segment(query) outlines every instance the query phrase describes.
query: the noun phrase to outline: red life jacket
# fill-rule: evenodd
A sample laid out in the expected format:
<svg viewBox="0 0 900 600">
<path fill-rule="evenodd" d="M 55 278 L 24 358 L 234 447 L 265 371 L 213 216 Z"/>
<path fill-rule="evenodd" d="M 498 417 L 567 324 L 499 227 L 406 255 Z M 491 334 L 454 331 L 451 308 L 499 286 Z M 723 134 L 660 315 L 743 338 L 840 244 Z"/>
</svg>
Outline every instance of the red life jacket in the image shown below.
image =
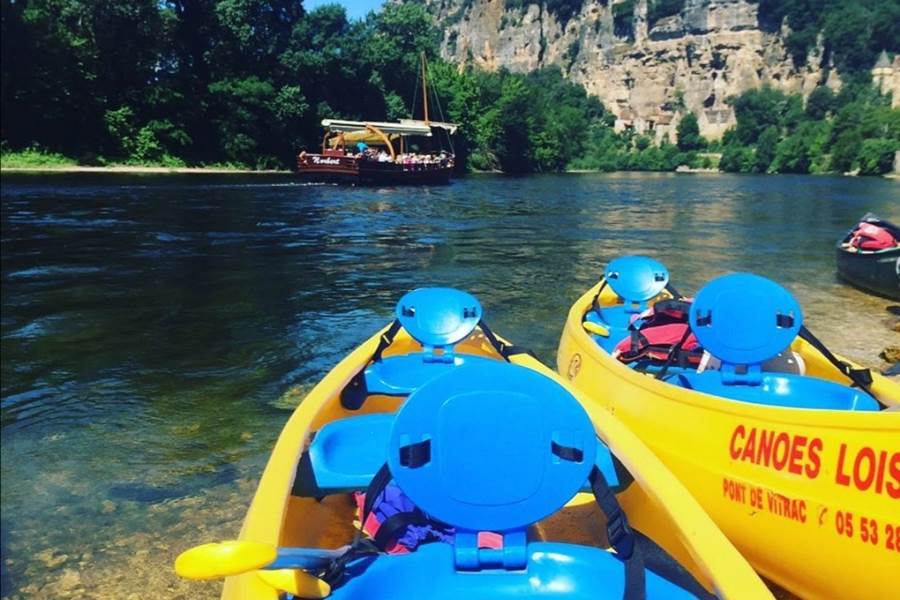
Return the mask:
<svg viewBox="0 0 900 600">
<path fill-rule="evenodd" d="M 892 248 L 900 244 L 888 230 L 880 226 L 866 222 L 861 222 L 853 233 L 852 237 L 849 243 L 854 247 L 863 250 L 878 250 Z"/>
<path fill-rule="evenodd" d="M 681 342 L 681 347 L 676 357 L 678 365 L 698 365 L 702 356 L 702 350 L 688 323 L 688 312 L 691 304 L 690 300 L 665 300 L 656 303 L 632 322 L 630 336 L 618 342 L 613 355 L 626 364 L 644 359 L 661 362 L 665 362 L 673 348 Z"/>
</svg>

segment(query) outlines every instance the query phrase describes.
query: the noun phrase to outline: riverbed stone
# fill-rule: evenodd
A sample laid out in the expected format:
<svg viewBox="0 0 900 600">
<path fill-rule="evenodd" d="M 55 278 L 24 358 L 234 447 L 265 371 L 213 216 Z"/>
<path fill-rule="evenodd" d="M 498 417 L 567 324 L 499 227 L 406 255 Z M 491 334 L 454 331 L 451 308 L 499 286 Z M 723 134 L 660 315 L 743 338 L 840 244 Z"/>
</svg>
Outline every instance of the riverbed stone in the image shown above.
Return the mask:
<svg viewBox="0 0 900 600">
<path fill-rule="evenodd" d="M 900 362 L 900 346 L 888 346 L 881 352 L 880 357 L 885 361 L 889 363 L 895 363 Z"/>
<path fill-rule="evenodd" d="M 69 560 L 68 554 L 56 554 L 55 549 L 48 549 L 36 554 L 34 557 L 49 569 L 55 569 Z"/>
</svg>

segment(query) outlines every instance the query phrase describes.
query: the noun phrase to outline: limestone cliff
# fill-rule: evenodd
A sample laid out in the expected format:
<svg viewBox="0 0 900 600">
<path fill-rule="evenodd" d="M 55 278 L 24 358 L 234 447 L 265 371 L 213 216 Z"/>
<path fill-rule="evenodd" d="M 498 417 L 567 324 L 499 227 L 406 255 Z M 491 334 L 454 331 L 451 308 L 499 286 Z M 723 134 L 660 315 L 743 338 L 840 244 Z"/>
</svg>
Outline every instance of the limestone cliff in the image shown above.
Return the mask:
<svg viewBox="0 0 900 600">
<path fill-rule="evenodd" d="M 647 0 L 602 0 L 529 2 L 525 0 L 421 0 L 436 17 L 443 30 L 442 52 L 446 59 L 474 64 L 490 70 L 505 67 L 518 73 L 553 65 L 601 99 L 617 117 L 617 129 L 633 128 L 638 132 L 674 138 L 674 124 L 688 110 L 697 115 L 702 135 L 715 140 L 734 122 L 734 115 L 725 98 L 767 84 L 787 92 L 808 94 L 818 84 L 840 87 L 837 71 L 822 63 L 821 52 L 812 51 L 805 67 L 796 67 L 785 49 L 786 26 L 759 23 L 757 2 L 746 0 L 685 0 L 676 13 L 666 16 L 650 13 Z"/>
</svg>

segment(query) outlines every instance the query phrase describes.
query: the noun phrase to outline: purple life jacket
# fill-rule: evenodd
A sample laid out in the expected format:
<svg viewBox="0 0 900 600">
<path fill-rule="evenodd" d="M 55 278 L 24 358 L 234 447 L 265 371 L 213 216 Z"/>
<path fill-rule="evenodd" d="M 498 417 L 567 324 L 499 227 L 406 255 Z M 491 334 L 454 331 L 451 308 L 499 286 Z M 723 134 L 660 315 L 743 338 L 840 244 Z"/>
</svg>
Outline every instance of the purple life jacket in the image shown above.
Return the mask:
<svg viewBox="0 0 900 600">
<path fill-rule="evenodd" d="M 384 549 L 388 554 L 402 554 L 414 551 L 421 545 L 433 542 L 453 543 L 455 528 L 437 520 L 426 517 L 419 522 L 410 524 L 399 530 L 397 535 L 386 543 Z M 396 484 L 391 481 L 377 498 L 371 512 L 362 527 L 364 532 L 374 539 L 377 539 L 381 526 L 391 518 L 400 515 L 422 514 L 420 510 Z M 478 538 L 478 546 L 484 548 L 502 548 L 502 536 L 491 532 L 480 532 Z M 365 501 L 365 492 L 356 492 L 354 496 L 359 514 L 362 515 Z"/>
</svg>

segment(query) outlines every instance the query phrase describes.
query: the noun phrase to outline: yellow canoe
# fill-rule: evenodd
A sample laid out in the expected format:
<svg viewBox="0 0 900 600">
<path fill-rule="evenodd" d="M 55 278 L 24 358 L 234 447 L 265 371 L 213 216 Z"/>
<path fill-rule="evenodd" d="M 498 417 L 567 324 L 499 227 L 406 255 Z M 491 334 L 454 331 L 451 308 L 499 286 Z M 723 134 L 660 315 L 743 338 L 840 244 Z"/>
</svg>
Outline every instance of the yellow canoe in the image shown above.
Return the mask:
<svg viewBox="0 0 900 600">
<path fill-rule="evenodd" d="M 356 507 L 349 493 L 331 494 L 320 500 L 292 495 L 297 486 L 298 463 L 314 432 L 335 421 L 367 414 L 396 412 L 405 398 L 373 394 L 356 410 L 346 409 L 340 395 L 369 364 L 388 327 L 365 341 L 331 370 L 296 408 L 278 439 L 255 493 L 237 541 L 209 548 L 201 547 L 182 556 L 175 568 L 181 575 L 199 579 L 223 576 L 225 570 L 203 562 L 240 550 L 243 541 L 255 557 L 243 562 L 256 568 L 273 560 L 268 548 L 339 548 L 354 539 Z M 617 497 L 633 527 L 641 531 L 684 566 L 704 588 L 724 598 L 772 598 L 769 590 L 682 485 L 622 422 L 595 404 L 587 402 L 558 375 L 527 354 L 516 354 L 508 360 L 556 381 L 577 398 L 587 410 L 597 433 L 635 480 Z M 601 546 L 594 537 L 604 520 L 589 494 L 579 493 L 560 512 L 540 522 L 536 528 L 542 539 Z M 285 571 L 251 571 L 225 578 L 222 599 L 279 599 L 279 591 L 293 586 L 310 595 L 327 595 L 329 590 L 316 579 L 290 577 L 282 585 L 272 572 L 286 578 Z M 455 354 L 504 361 L 479 327 L 455 346 Z M 383 354 L 385 358 L 423 352 L 421 346 L 401 328 Z"/>
<path fill-rule="evenodd" d="M 806 598 L 895 598 L 900 588 L 896 574 L 900 573 L 900 413 L 893 408 L 900 404 L 900 386 L 875 372 L 872 391 L 889 410 L 870 412 L 798 409 L 745 403 L 684 389 L 632 370 L 603 350 L 585 330 L 582 322 L 599 290 L 601 306 L 614 306 L 619 300 L 609 287 L 601 288 L 601 282 L 582 296 L 569 311 L 557 353 L 558 372 L 589 397 L 595 407 L 615 417 L 641 438 L 684 484 L 758 572 L 791 592 Z M 799 338 L 790 347 L 804 358 L 808 375 L 849 385 L 848 381 L 814 348 Z"/>
</svg>

